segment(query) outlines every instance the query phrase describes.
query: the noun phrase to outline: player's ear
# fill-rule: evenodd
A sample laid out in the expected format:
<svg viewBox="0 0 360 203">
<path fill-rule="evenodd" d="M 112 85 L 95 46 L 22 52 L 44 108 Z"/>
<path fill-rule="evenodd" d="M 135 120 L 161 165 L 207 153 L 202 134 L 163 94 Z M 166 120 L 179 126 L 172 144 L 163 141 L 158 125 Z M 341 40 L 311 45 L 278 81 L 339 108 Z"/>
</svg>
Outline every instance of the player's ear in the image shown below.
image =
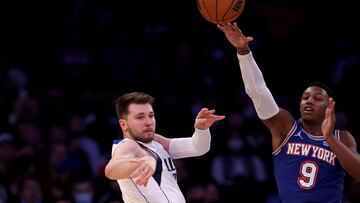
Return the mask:
<svg viewBox="0 0 360 203">
<path fill-rule="evenodd" d="M 126 120 L 123 119 L 119 119 L 119 124 L 121 128 L 123 131 L 127 131 L 128 129 L 127 123 Z"/>
</svg>

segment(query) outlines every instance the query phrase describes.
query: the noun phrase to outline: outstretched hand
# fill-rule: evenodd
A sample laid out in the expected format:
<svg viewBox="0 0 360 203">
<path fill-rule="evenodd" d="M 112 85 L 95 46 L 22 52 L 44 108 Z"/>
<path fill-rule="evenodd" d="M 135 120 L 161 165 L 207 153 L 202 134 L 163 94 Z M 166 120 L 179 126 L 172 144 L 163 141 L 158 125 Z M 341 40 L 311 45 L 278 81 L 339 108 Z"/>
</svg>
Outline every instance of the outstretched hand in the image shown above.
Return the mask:
<svg viewBox="0 0 360 203">
<path fill-rule="evenodd" d="M 206 108 L 202 108 L 198 114 L 195 120 L 195 126 L 197 129 L 201 129 L 204 130 L 208 128 L 215 122 L 221 120 L 225 118 L 225 116 L 221 115 L 214 115 L 215 111 L 216 110 L 210 110 Z"/>
<path fill-rule="evenodd" d="M 329 98 L 329 103 L 327 108 L 326 109 L 325 114 L 325 118 L 322 124 L 322 132 L 326 139 L 327 136 L 332 136 L 333 131 L 335 124 L 336 119 L 335 114 L 335 101 L 332 99 L 334 98 Z"/>
<path fill-rule="evenodd" d="M 240 49 L 248 49 L 248 43 L 254 39 L 251 37 L 246 37 L 241 31 L 237 25 L 236 21 L 235 23 L 231 24 L 232 23 L 222 24 L 217 24 L 217 26 L 225 35 L 228 40 L 235 48 Z"/>
</svg>

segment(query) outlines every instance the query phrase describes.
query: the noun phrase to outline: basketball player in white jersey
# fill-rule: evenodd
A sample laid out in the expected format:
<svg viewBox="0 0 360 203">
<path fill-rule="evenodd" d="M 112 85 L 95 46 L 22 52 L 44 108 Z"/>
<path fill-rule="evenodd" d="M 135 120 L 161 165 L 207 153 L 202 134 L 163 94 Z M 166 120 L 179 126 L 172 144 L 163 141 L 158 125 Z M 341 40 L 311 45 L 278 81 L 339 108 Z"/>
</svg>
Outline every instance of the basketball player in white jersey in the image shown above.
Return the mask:
<svg viewBox="0 0 360 203">
<path fill-rule="evenodd" d="M 139 92 L 125 94 L 117 99 L 116 104 L 116 109 L 119 120 L 119 124 L 122 130 L 124 136 L 123 140 L 114 141 L 112 151 L 112 157 L 105 169 L 105 174 L 109 179 L 116 180 L 121 188 L 124 203 L 184 203 L 185 199 L 177 183 L 176 176 L 176 169 L 172 160 L 181 158 L 199 156 L 204 154 L 209 151 L 211 138 L 209 128 L 214 122 L 225 118 L 224 116 L 214 115 L 215 111 L 204 108 L 199 112 L 195 120 L 195 132 L 191 137 L 170 139 L 162 136 L 155 133 L 155 115 L 152 106 L 154 98 L 147 94 Z"/>
</svg>

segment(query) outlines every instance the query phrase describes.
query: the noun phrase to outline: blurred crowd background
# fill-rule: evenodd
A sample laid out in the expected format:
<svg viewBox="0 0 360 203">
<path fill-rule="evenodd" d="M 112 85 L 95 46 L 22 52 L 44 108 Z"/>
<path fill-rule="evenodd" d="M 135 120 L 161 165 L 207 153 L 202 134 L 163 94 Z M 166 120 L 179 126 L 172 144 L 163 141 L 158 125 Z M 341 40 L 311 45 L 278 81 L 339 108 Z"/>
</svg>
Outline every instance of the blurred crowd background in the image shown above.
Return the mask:
<svg viewBox="0 0 360 203">
<path fill-rule="evenodd" d="M 245 93 L 236 56 L 236 51 L 217 28 L 199 15 L 195 0 L 149 0 L 143 1 L 85 0 L 23 1 L 16 0 L 1 2 L 0 9 L 1 22 L 0 71 L 0 203 L 49 203 L 122 203 L 121 193 L 115 181 L 111 181 L 104 176 L 104 167 L 109 159 L 113 140 L 122 137 L 115 110 L 114 100 L 125 92 L 142 91 L 154 96 L 158 133 L 168 137 L 184 137 L 192 135 L 195 116 L 201 107 L 215 108 L 218 114 L 227 115 L 226 119 L 212 127 L 212 146 L 209 153 L 201 157 L 176 160 L 179 184 L 188 203 L 216 203 L 252 201 L 269 203 L 277 202 L 276 189 L 272 170 L 271 139 L 270 134 L 255 113 L 252 103 Z M 314 80 L 326 82 L 336 94 L 337 127 L 351 131 L 359 145 L 360 93 L 356 71 L 360 66 L 357 21 L 360 15 L 354 1 L 345 0 L 340 2 L 322 1 L 246 0 L 244 12 L 236 21 L 245 34 L 255 38 L 250 47 L 278 104 L 299 117 L 299 99 L 305 85 Z M 360 185 L 347 175 L 344 193 L 344 202 L 360 202 Z"/>
</svg>

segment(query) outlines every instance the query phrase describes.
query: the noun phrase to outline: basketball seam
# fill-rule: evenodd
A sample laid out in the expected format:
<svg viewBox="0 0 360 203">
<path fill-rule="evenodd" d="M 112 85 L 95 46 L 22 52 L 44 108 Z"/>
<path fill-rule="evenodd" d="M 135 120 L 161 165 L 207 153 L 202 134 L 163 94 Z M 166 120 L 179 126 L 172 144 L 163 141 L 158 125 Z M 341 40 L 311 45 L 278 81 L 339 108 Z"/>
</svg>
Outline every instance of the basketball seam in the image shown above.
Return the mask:
<svg viewBox="0 0 360 203">
<path fill-rule="evenodd" d="M 215 11 L 216 11 L 215 13 L 216 17 L 215 15 L 215 21 L 218 22 L 218 0 L 216 0 L 215 5 Z"/>
<path fill-rule="evenodd" d="M 225 17 L 228 12 L 229 12 L 232 7 L 235 0 L 232 0 L 232 3 L 230 5 L 232 6 L 229 6 L 229 7 L 226 11 L 222 17 L 222 20 L 225 21 Z"/>
<path fill-rule="evenodd" d="M 229 20 L 234 18 L 235 19 L 236 19 L 238 14 L 236 14 L 230 17 L 225 19 L 224 17 L 223 19 L 224 21 L 228 21 Z M 232 21 L 233 20 L 231 20 L 231 21 Z"/>
<path fill-rule="evenodd" d="M 221 16 L 220 13 L 220 8 L 224 8 L 225 7 L 221 5 L 222 0 L 197 0 L 199 9 L 200 9 L 200 12 L 204 18 L 210 22 L 217 24 L 221 22 L 230 22 L 235 20 L 243 10 L 243 6 L 241 6 L 240 11 L 234 10 L 236 12 L 231 12 L 235 5 L 233 4 L 238 2 L 239 1 L 243 4 L 244 0 L 231 0 L 227 2 L 231 2 L 230 5 L 225 8 L 224 12 Z M 227 14 L 232 14 L 231 16 L 227 16 Z M 211 10 L 209 9 L 212 8 Z"/>
<path fill-rule="evenodd" d="M 237 15 L 239 14 L 236 14 L 227 19 L 224 19 L 224 21 L 228 20 L 232 21 L 236 19 L 238 16 Z M 244 5 L 239 9 L 242 9 L 238 11 L 241 13 L 242 13 L 244 9 Z M 241 3 L 243 4 L 246 2 L 244 1 Z"/>
<path fill-rule="evenodd" d="M 206 3 L 205 5 L 204 0 L 201 0 L 203 6 L 205 10 L 209 17 L 209 18 L 205 16 L 204 17 L 210 21 L 214 21 L 211 19 L 211 14 L 206 6 Z"/>
</svg>

